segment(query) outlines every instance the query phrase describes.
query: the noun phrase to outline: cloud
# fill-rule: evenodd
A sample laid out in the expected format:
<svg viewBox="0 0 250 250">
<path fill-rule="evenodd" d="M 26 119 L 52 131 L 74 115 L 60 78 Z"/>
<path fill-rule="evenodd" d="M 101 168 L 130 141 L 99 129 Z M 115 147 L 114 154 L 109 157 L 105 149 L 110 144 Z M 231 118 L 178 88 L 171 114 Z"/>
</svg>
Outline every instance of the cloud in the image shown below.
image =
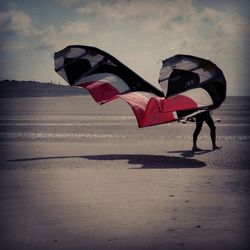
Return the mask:
<svg viewBox="0 0 250 250">
<path fill-rule="evenodd" d="M 27 36 L 29 36 L 32 32 L 33 31 L 31 22 L 31 18 L 24 12 L 20 10 L 10 10 L 3 12 L 5 11 L 0 12 L 0 29 L 3 31 L 12 33 L 16 33 L 20 35 Z"/>
<path fill-rule="evenodd" d="M 229 42 L 233 42 L 240 36 L 247 36 L 247 25 L 244 19 L 239 15 L 235 9 L 225 9 L 221 11 L 211 8 L 197 9 L 191 0 L 159 1 L 144 1 L 136 0 L 134 1 L 92 1 L 86 2 L 80 7 L 76 7 L 76 12 L 84 16 L 89 15 L 93 16 L 97 19 L 113 22 L 120 25 L 126 22 L 130 25 L 134 21 L 134 27 L 138 28 L 137 32 L 133 32 L 137 35 L 140 34 L 141 36 L 152 35 L 161 36 L 162 40 L 173 41 L 178 45 L 185 40 L 185 44 L 191 47 L 192 45 L 201 46 L 207 41 L 209 41 L 211 50 L 216 49 L 214 46 L 224 42 L 223 39 L 229 39 Z M 121 27 L 121 31 L 117 30 L 119 32 L 123 32 Z M 208 45 L 204 46 L 208 48 Z"/>
<path fill-rule="evenodd" d="M 69 7 L 74 6 L 80 3 L 82 1 L 80 0 L 56 0 L 57 2 L 61 4 L 61 5 L 65 7 Z"/>
<path fill-rule="evenodd" d="M 153 2 L 147 1 L 89 1 L 89 2 L 77 7 L 76 10 L 79 14 L 90 14 L 99 15 L 113 19 L 117 21 L 121 21 L 132 17 L 135 18 L 144 17 L 148 15 L 151 15 L 156 9 L 158 12 L 158 5 Z"/>
<path fill-rule="evenodd" d="M 1 50 L 7 51 L 10 50 L 19 50 L 23 49 L 27 47 L 45 50 L 53 50 L 59 46 L 64 45 L 69 42 L 72 42 L 77 36 L 85 34 L 89 32 L 89 26 L 83 21 L 79 20 L 73 21 L 69 21 L 59 27 L 52 25 L 40 27 L 35 26 L 32 22 L 32 18 L 22 10 L 12 9 L 14 10 L 0 11 L 0 24 L 1 46 Z"/>
<path fill-rule="evenodd" d="M 63 25 L 59 27 L 56 27 L 52 25 L 46 27 L 40 35 L 36 42 L 35 47 L 38 49 L 54 51 L 55 50 L 60 49 L 69 44 L 76 43 L 78 44 L 80 39 L 83 35 L 87 35 L 90 31 L 90 29 L 88 25 L 83 21 L 71 21 L 67 22 Z"/>
<path fill-rule="evenodd" d="M 152 47 L 152 40 L 154 45 L 166 51 L 176 51 L 180 50 L 189 52 L 196 51 L 199 53 L 208 54 L 220 52 L 225 54 L 237 44 L 237 39 L 247 34 L 245 21 L 239 14 L 232 9 L 227 9 L 221 11 L 211 8 L 197 9 L 191 0 L 159 1 L 101 1 L 56 0 L 64 6 L 71 7 L 78 13 L 77 20 L 67 21 L 60 26 L 51 25 L 39 29 L 32 24 L 32 19 L 24 12 L 20 10 L 11 10 L 4 12 L 0 12 L 0 27 L 4 32 L 8 32 L 19 36 L 32 38 L 36 40 L 36 47 L 40 49 L 51 49 L 67 42 L 82 40 L 104 45 L 112 40 L 116 39 L 122 43 L 136 47 L 136 43 L 131 41 L 137 41 L 144 52 L 149 40 Z"/>
<path fill-rule="evenodd" d="M 27 48 L 28 44 L 27 39 L 31 39 L 36 38 L 40 36 L 42 32 L 38 29 L 35 28 L 32 24 L 32 19 L 25 12 L 21 10 L 14 9 L 12 10 L 0 11 L 0 34 L 1 38 L 0 43 L 1 41 L 0 51 L 8 51 L 21 50 Z"/>
<path fill-rule="evenodd" d="M 55 27 L 52 25 L 50 25 L 43 30 L 39 38 L 39 39 L 36 40 L 35 47 L 36 49 L 47 50 L 52 50 L 54 47 L 55 42 L 58 40 L 60 40 L 58 36 L 56 35 L 57 33 Z"/>
<path fill-rule="evenodd" d="M 62 32 L 66 35 L 81 35 L 89 32 L 90 30 L 89 26 L 83 21 L 68 21 L 63 27 L 61 27 Z"/>
<path fill-rule="evenodd" d="M 187 11 L 187 10 L 192 4 L 192 0 L 186 0 L 164 1 L 144 1 L 136 0 L 134 1 L 89 1 L 89 2 L 77 7 L 76 11 L 81 14 L 91 14 L 100 15 L 120 21 L 131 18 L 141 18 L 146 19 L 150 17 L 158 18 L 167 17 L 174 17 L 179 14 L 184 15 Z"/>
</svg>

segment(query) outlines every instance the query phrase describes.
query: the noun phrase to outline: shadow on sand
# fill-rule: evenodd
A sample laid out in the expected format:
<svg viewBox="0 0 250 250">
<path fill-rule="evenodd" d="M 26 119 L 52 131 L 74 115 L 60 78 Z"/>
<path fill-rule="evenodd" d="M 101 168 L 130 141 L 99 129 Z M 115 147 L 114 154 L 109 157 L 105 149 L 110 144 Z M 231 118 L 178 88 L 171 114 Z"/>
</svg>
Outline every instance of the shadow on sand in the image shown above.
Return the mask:
<svg viewBox="0 0 250 250">
<path fill-rule="evenodd" d="M 110 161 L 115 160 L 128 160 L 128 164 L 135 165 L 140 165 L 142 166 L 138 168 L 145 169 L 162 169 L 183 168 L 197 168 L 204 167 L 207 165 L 203 162 L 195 159 L 188 159 L 180 157 L 170 156 L 155 155 L 137 154 L 109 154 L 105 155 L 93 155 L 85 156 L 83 157 L 89 160 L 101 160 L 99 161 L 108 160 Z"/>
<path fill-rule="evenodd" d="M 192 150 L 182 150 L 178 151 L 167 151 L 167 153 L 179 153 L 180 155 L 181 156 L 185 158 L 191 158 L 195 155 L 200 155 L 208 153 L 212 151 L 213 150 L 204 150 L 195 152 Z"/>
<path fill-rule="evenodd" d="M 142 165 L 139 167 L 131 167 L 134 169 L 163 169 L 186 168 L 199 168 L 207 166 L 205 163 L 199 160 L 194 159 L 190 159 L 177 156 L 150 155 L 144 154 L 104 154 L 102 155 L 94 155 L 72 156 L 63 156 L 41 157 L 29 158 L 9 160 L 17 162 L 32 161 L 46 160 L 61 159 L 67 159 L 80 158 L 89 160 L 102 161 L 110 161 L 127 160 L 128 164 L 135 165 Z"/>
</svg>

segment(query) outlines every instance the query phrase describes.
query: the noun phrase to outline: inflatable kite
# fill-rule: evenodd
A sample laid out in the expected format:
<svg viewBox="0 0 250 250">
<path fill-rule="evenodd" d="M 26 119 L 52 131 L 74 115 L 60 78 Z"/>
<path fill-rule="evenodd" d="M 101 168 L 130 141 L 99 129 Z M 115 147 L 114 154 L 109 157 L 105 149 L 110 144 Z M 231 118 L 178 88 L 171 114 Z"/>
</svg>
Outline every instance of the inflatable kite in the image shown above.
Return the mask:
<svg viewBox="0 0 250 250">
<path fill-rule="evenodd" d="M 215 64 L 208 60 L 188 55 L 176 55 L 162 61 L 162 67 L 160 71 L 159 81 L 162 91 L 146 81 L 130 69 L 125 65 L 109 54 L 95 47 L 75 45 L 71 45 L 55 53 L 54 57 L 55 63 L 55 71 L 72 86 L 82 87 L 88 90 L 97 103 L 102 104 L 120 98 L 129 104 L 136 116 L 139 127 L 144 127 L 171 122 L 185 118 L 188 118 L 206 110 L 212 110 L 218 108 L 222 103 L 226 96 L 226 81 L 222 71 Z"/>
</svg>

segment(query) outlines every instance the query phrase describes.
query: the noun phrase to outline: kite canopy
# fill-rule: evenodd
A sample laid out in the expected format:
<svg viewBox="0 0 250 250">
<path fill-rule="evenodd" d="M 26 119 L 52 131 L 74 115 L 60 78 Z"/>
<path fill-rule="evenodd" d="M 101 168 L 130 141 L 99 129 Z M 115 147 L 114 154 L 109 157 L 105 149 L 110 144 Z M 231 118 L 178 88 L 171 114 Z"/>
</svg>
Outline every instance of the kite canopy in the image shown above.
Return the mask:
<svg viewBox="0 0 250 250">
<path fill-rule="evenodd" d="M 97 103 L 102 104 L 113 100 L 117 98 L 121 98 L 130 105 L 137 119 L 138 127 L 145 127 L 170 122 L 187 117 L 192 116 L 205 110 L 210 110 L 219 107 L 226 97 L 226 82 L 222 71 L 214 64 L 210 61 L 192 56 L 184 55 L 177 55 L 163 61 L 159 81 L 162 91 L 149 83 L 115 58 L 102 50 L 89 46 L 71 45 L 60 51 L 55 53 L 54 57 L 55 63 L 55 71 L 72 86 L 82 87 L 88 90 Z"/>
<path fill-rule="evenodd" d="M 162 62 L 163 64 L 160 73 L 159 83 L 166 98 L 186 91 L 190 89 L 196 89 L 197 94 L 201 91 L 197 89 L 201 88 L 206 91 L 212 100 L 213 109 L 219 106 L 224 100 L 226 96 L 226 81 L 222 71 L 213 63 L 211 61 L 196 57 L 187 55 L 176 55 L 172 57 L 167 59 Z"/>
</svg>

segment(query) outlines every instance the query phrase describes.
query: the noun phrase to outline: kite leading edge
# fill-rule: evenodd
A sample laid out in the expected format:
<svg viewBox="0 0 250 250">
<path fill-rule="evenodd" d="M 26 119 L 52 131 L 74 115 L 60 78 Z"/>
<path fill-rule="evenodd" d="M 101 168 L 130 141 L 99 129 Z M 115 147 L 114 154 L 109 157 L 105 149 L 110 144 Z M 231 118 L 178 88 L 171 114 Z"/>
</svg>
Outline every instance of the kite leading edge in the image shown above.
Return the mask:
<svg viewBox="0 0 250 250">
<path fill-rule="evenodd" d="M 60 51 L 56 52 L 54 56 L 55 64 L 55 71 L 66 81 L 72 86 L 82 87 L 88 90 L 97 103 L 102 104 L 120 98 L 129 104 L 136 116 L 139 127 L 144 127 L 171 122 L 181 119 L 193 116 L 205 110 L 211 110 L 219 107 L 226 97 L 226 81 L 222 71 L 211 61 L 196 57 L 187 55 L 176 55 L 163 61 L 160 72 L 159 81 L 162 91 L 149 83 L 115 58 L 106 52 L 94 47 L 77 45 L 70 45 Z"/>
</svg>

